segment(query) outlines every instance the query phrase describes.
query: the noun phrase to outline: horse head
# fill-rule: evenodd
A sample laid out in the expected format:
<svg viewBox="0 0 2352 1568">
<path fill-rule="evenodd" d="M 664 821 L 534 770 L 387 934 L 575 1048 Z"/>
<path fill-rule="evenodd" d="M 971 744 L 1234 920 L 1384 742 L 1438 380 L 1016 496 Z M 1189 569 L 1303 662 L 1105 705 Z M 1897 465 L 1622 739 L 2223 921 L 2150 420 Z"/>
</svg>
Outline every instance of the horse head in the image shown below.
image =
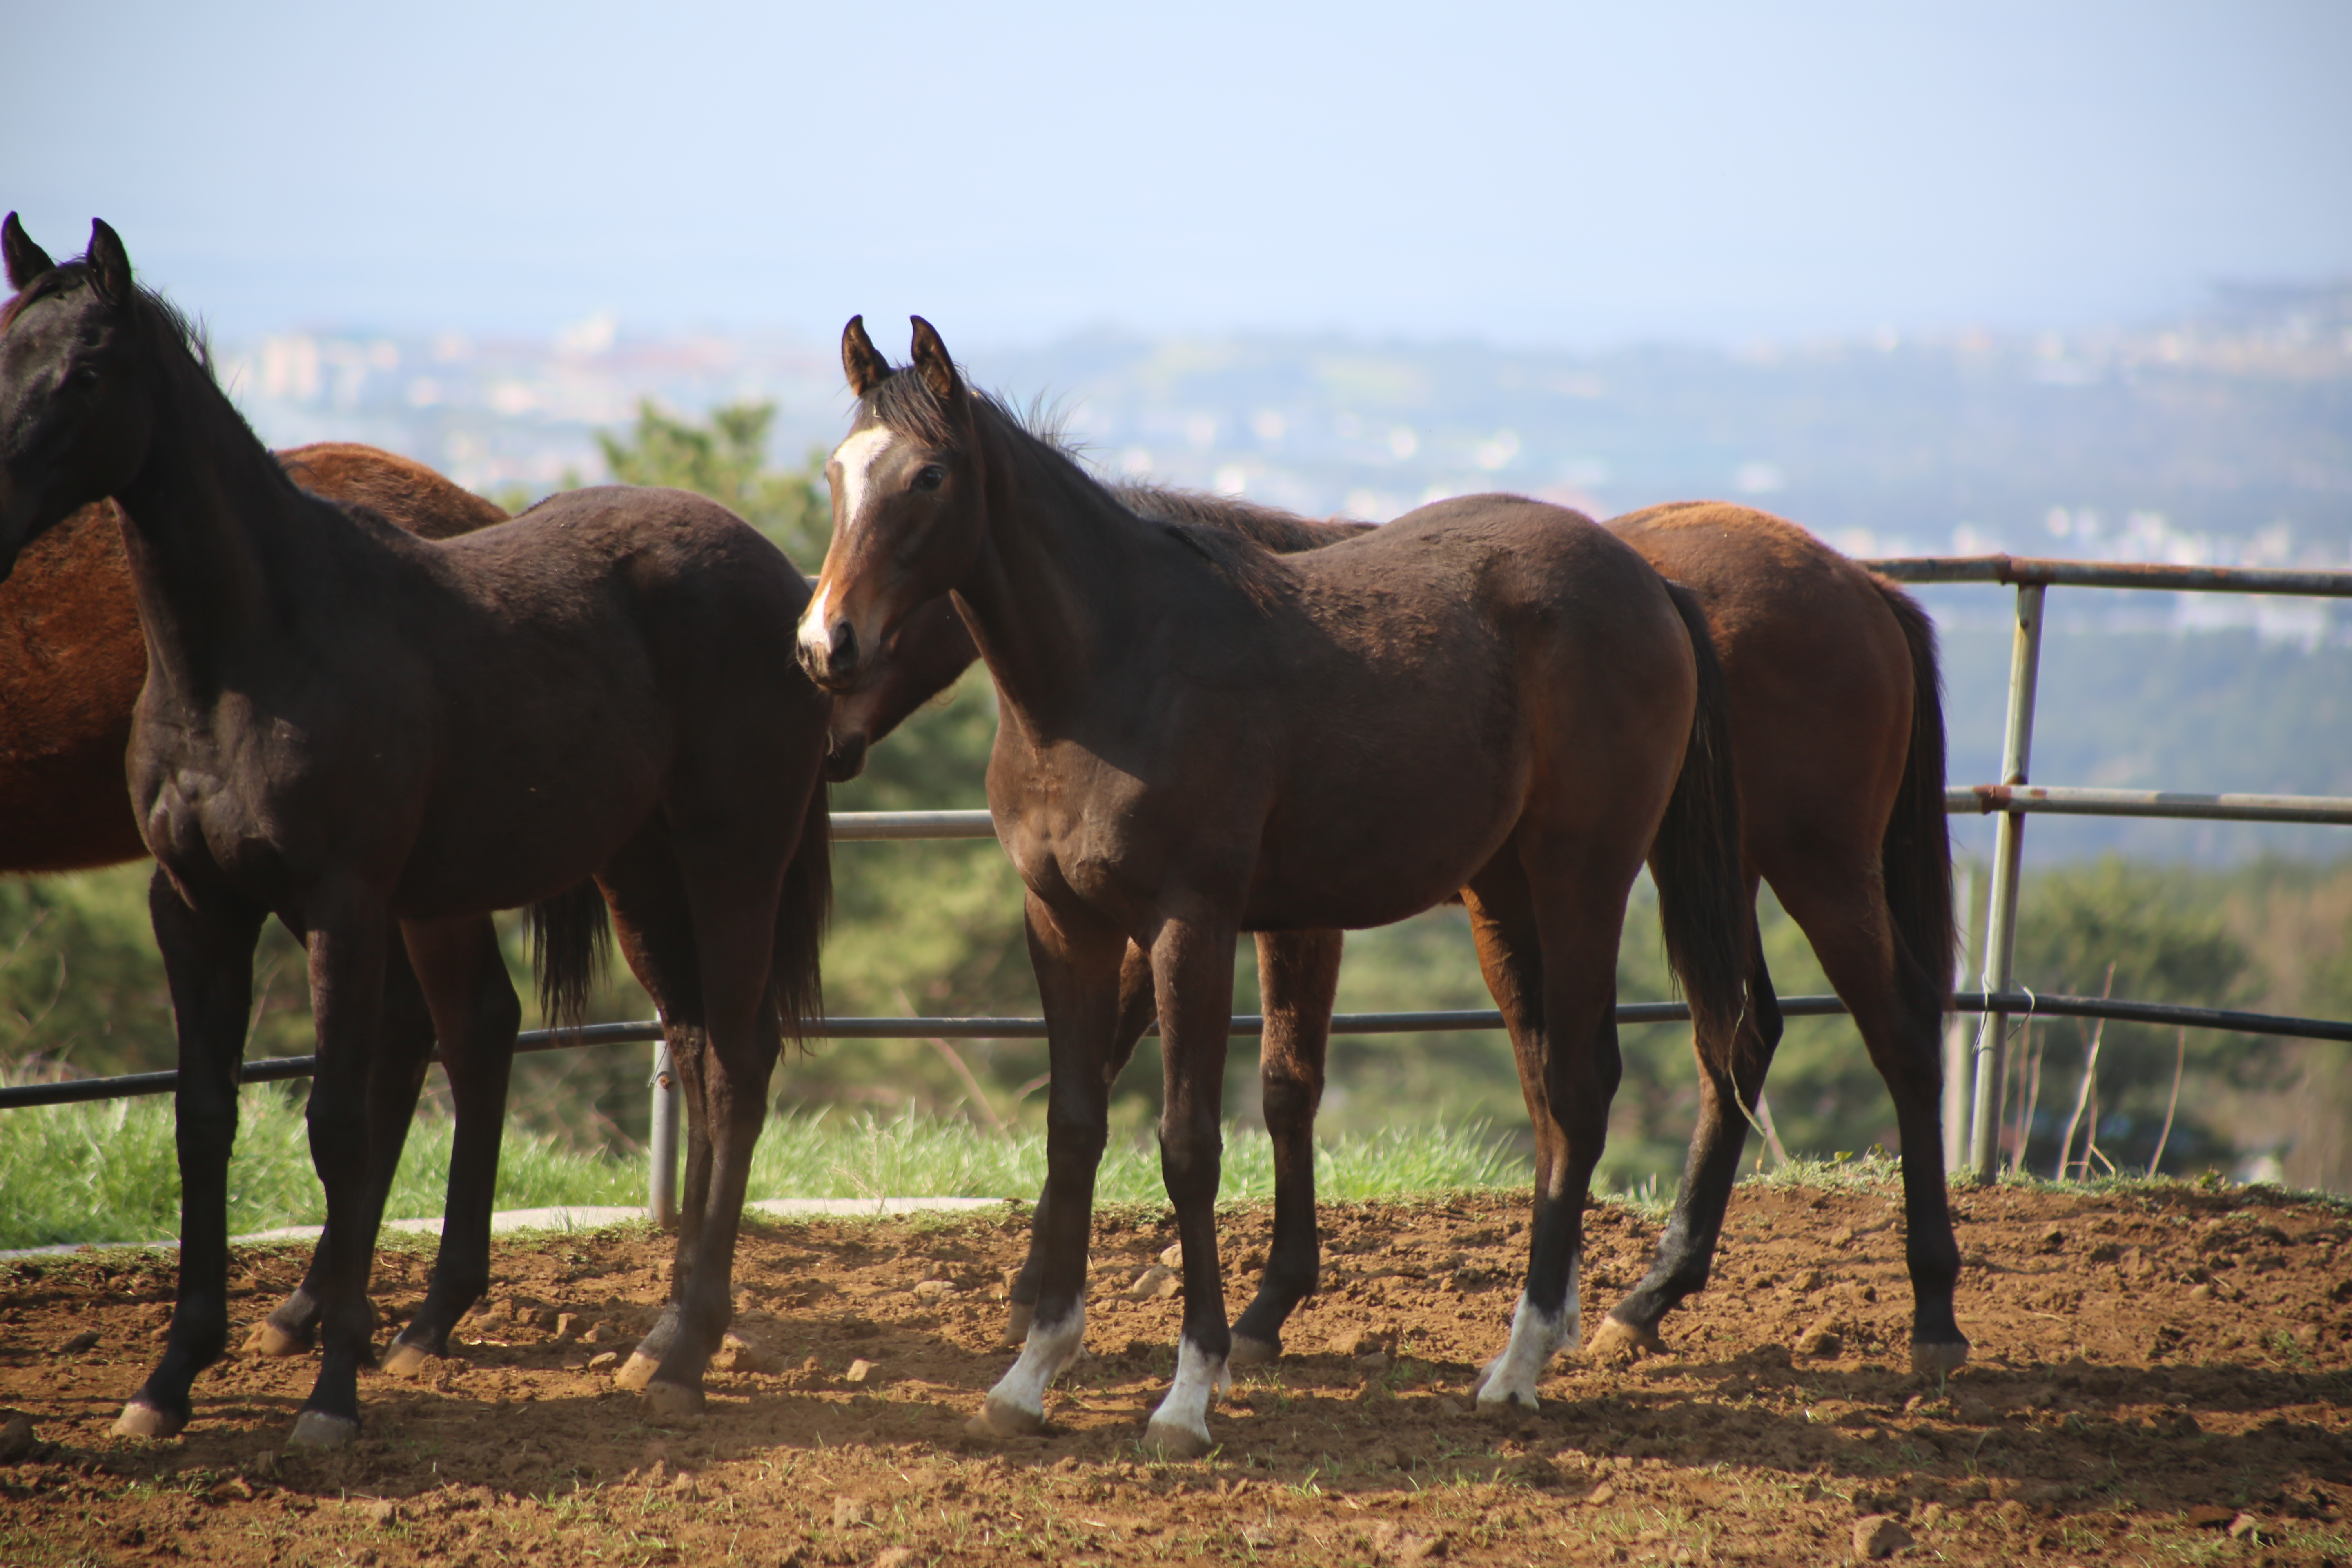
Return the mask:
<svg viewBox="0 0 2352 1568">
<path fill-rule="evenodd" d="M 127 254 L 118 235 L 102 221 L 94 221 L 88 255 L 61 265 L 53 262 L 10 213 L 0 225 L 0 244 L 14 297 L 0 308 L 0 580 L 5 580 L 25 545 L 87 503 L 112 493 L 134 478 L 143 461 L 152 426 L 152 401 L 142 395 L 143 324 Z"/>
<path fill-rule="evenodd" d="M 835 692 L 855 691 L 866 684 L 902 623 L 918 608 L 942 596 L 961 577 L 979 548 L 984 531 L 983 469 L 974 416 L 975 400 L 935 330 L 920 317 L 913 318 L 913 365 L 892 370 L 855 317 L 845 330 L 842 353 L 851 388 L 860 400 L 854 430 L 827 460 L 826 476 L 833 498 L 834 530 L 816 590 L 799 625 L 799 658 L 814 680 Z"/>
</svg>

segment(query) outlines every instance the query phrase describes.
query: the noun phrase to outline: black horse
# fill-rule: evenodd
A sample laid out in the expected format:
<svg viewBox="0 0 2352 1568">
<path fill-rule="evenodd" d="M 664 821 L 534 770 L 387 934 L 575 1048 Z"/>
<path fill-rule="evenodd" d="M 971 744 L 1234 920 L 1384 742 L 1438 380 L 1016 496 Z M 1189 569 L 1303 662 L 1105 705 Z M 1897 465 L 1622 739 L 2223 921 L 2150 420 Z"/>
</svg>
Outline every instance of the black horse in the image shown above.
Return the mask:
<svg viewBox="0 0 2352 1568">
<path fill-rule="evenodd" d="M 831 879 L 821 766 L 827 701 L 793 663 L 791 630 L 808 596 L 800 573 L 749 527 L 717 505 L 677 491 L 599 489 L 558 497 L 515 521 L 436 543 L 299 489 L 216 386 L 184 321 L 133 279 L 121 241 L 101 222 L 83 259 L 54 265 L 10 216 L 0 231 L 13 297 L 0 311 L 0 576 L 28 541 L 100 496 L 119 501 L 150 659 L 128 760 L 132 805 L 159 867 L 151 902 L 181 1033 L 178 1124 L 184 1196 L 181 1289 L 164 1354 L 118 1424 L 128 1435 L 168 1435 L 187 1421 L 191 1382 L 225 1347 L 226 1175 L 257 928 L 273 912 L 307 941 L 320 1060 L 308 1115 L 329 1215 L 319 1301 L 322 1370 L 293 1434 L 303 1444 L 344 1443 L 358 1429 L 357 1369 L 373 1355 L 368 1278 L 382 1196 L 369 1172 L 367 1100 L 393 939 L 404 944 L 444 1047 L 511 1023 L 512 999 L 481 914 L 554 899 L 578 905 L 593 875 L 610 906 L 625 952 L 671 1026 L 695 1122 L 671 1309 L 641 1352 L 656 1363 L 646 1392 L 657 1410 L 693 1410 L 730 1310 L 730 1273 L 745 1181 L 781 1038 L 819 1010 L 816 949 Z M 596 922 L 563 920 L 551 973 L 583 973 Z"/>
</svg>

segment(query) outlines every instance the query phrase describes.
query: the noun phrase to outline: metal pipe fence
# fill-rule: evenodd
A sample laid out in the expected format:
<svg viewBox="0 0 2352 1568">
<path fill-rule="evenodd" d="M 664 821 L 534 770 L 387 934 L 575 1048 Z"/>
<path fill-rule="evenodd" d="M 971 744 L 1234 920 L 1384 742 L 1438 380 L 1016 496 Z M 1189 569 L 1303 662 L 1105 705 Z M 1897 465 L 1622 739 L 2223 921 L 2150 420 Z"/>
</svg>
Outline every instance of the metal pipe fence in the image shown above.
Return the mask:
<svg viewBox="0 0 2352 1568">
<path fill-rule="evenodd" d="M 2062 561 L 1996 556 L 1866 560 L 1861 563 L 1892 579 L 1915 584 L 2000 584 L 2017 588 L 2001 781 L 1946 790 L 1948 814 L 1999 814 L 1979 991 L 1956 995 L 1953 1012 L 1983 1016 L 1974 1045 L 1958 1064 L 1971 1081 L 1947 1097 L 1946 1143 L 1951 1163 L 1990 1180 L 1997 1172 L 2007 1025 L 2011 1018 L 2063 1016 L 2223 1030 L 2253 1035 L 2352 1042 L 2352 1022 L 2298 1018 L 2120 999 L 2034 994 L 2015 987 L 2013 969 L 2024 819 L 2033 814 L 2352 825 L 2352 797 L 2214 794 L 2035 785 L 2028 783 L 2046 589 L 2053 586 L 2352 598 L 2352 571 L 2300 571 Z M 677 1089 L 657 1020 L 524 1033 L 518 1049 L 538 1051 L 628 1042 L 654 1042 L 651 1208 L 664 1220 L 675 1213 Z M 941 1017 L 832 1018 L 812 1033 L 829 1038 L 1043 1038 L 1042 1017 Z M 832 822 L 836 842 L 992 838 L 988 811 L 836 813 Z M 177 1073 L 156 1073 L 0 1087 L 0 1110 L 172 1092 Z M 1499 1012 L 1470 1011 L 1337 1015 L 1335 1036 L 1501 1029 Z M 313 1057 L 254 1060 L 243 1068 L 244 1081 L 275 1081 L 310 1075 Z M 1623 1024 L 1687 1021 L 1683 1003 L 1621 1004 L 1616 1017 Z M 1796 996 L 1779 1001 L 1785 1016 L 1842 1016 L 1846 1006 L 1835 996 Z M 1237 1015 L 1233 1032 L 1246 1038 L 1262 1033 L 1262 1017 Z"/>
</svg>

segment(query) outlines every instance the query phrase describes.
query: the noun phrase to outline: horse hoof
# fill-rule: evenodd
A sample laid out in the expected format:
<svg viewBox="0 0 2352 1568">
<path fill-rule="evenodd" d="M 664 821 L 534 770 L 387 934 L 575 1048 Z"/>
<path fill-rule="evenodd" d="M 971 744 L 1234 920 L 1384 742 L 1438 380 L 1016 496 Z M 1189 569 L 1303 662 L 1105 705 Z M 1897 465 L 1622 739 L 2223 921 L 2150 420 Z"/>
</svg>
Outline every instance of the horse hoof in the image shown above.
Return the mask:
<svg viewBox="0 0 2352 1568">
<path fill-rule="evenodd" d="M 289 1332 L 266 1318 L 255 1324 L 243 1341 L 243 1352 L 275 1358 L 293 1357 L 306 1353 L 310 1347 L 308 1339 Z"/>
<path fill-rule="evenodd" d="M 356 1441 L 360 1429 L 359 1422 L 317 1410 L 304 1410 L 299 1415 L 289 1439 L 289 1446 L 297 1448 L 327 1449 L 350 1446 Z"/>
<path fill-rule="evenodd" d="M 658 1360 L 640 1352 L 634 1352 L 614 1374 L 614 1383 L 618 1388 L 628 1391 L 642 1391 L 646 1389 L 659 1365 Z"/>
<path fill-rule="evenodd" d="M 176 1436 L 185 1425 L 184 1418 L 173 1415 L 134 1399 L 127 1403 L 111 1429 L 114 1436 L 139 1439 L 160 1440 Z"/>
<path fill-rule="evenodd" d="M 966 1433 L 973 1436 L 997 1438 L 1034 1436 L 1045 1426 L 1044 1414 L 1028 1412 L 992 1395 L 984 1402 L 982 1411 L 966 1424 Z"/>
<path fill-rule="evenodd" d="M 1236 1334 L 1232 1338 L 1228 1359 L 1228 1366 L 1250 1366 L 1270 1364 L 1279 1360 L 1282 1352 L 1278 1342 Z"/>
<path fill-rule="evenodd" d="M 1586 1347 L 1588 1355 L 1596 1363 L 1620 1365 L 1636 1361 L 1646 1355 L 1663 1355 L 1666 1348 L 1656 1333 L 1611 1317 L 1603 1319 Z"/>
<path fill-rule="evenodd" d="M 1200 1458 L 1208 1453 L 1214 1445 L 1205 1428 L 1197 1431 L 1174 1422 L 1162 1422 L 1155 1419 L 1148 1425 L 1143 1446 L 1171 1460 L 1187 1460 Z"/>
<path fill-rule="evenodd" d="M 1506 1417 L 1536 1413 L 1540 1410 L 1539 1400 L 1530 1392 L 1520 1390 L 1509 1390 L 1490 1394 L 1487 1389 L 1482 1388 L 1475 1401 L 1476 1412 L 1483 1416 Z"/>
<path fill-rule="evenodd" d="M 706 1408 L 706 1400 L 702 1390 L 667 1381 L 650 1381 L 644 1385 L 644 1400 L 648 1414 L 659 1420 L 684 1420 L 703 1415 Z"/>
<path fill-rule="evenodd" d="M 424 1376 L 436 1358 L 431 1352 L 417 1345 L 395 1342 L 381 1363 L 381 1371 L 387 1375 L 405 1379 L 416 1379 Z"/>
<path fill-rule="evenodd" d="M 1969 1342 L 1964 1340 L 1951 1342 L 1914 1342 L 1911 1347 L 1911 1365 L 1914 1375 L 1934 1378 L 1947 1376 L 1957 1371 L 1966 1363 L 1969 1349 Z"/>
<path fill-rule="evenodd" d="M 1020 1348 L 1024 1344 L 1034 1318 L 1034 1306 L 1013 1303 L 1009 1309 L 1003 1345 L 1007 1348 Z"/>
</svg>

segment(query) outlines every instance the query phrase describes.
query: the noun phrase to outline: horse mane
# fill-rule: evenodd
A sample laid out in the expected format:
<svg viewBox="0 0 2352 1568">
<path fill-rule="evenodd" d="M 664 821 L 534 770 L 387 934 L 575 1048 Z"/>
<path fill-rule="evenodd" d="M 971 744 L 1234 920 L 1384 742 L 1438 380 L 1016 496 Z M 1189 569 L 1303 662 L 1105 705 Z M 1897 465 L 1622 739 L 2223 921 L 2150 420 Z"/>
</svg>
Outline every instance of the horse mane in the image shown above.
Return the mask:
<svg viewBox="0 0 2352 1568">
<path fill-rule="evenodd" d="M 1340 519 L 1313 520 L 1246 499 L 1140 481 L 1122 480 L 1108 483 L 1105 487 L 1132 511 L 1142 517 L 1205 526 L 1244 537 L 1280 555 L 1312 551 L 1371 530 L 1375 524 Z"/>
<path fill-rule="evenodd" d="M 132 310 L 141 328 L 153 336 L 158 354 L 174 374 L 191 381 L 199 395 L 209 393 L 234 432 L 241 437 L 266 460 L 266 471 L 289 493 L 354 513 L 363 511 L 383 521 L 372 509 L 313 497 L 289 475 L 277 455 L 264 442 L 219 382 L 205 328 L 155 289 L 134 282 Z M 56 272 L 76 268 L 88 271 L 85 258 L 61 265 Z"/>
<path fill-rule="evenodd" d="M 1087 468 L 1055 421 L 1037 403 L 1025 416 L 997 394 L 971 390 L 978 418 L 993 422 L 1015 445 L 1046 460 L 1142 526 L 1157 529 L 1210 563 L 1256 608 L 1264 612 L 1287 598 L 1294 586 L 1294 572 L 1276 552 L 1300 552 L 1331 541 L 1312 531 L 1321 526 L 1260 505 L 1170 488 L 1105 481 Z M 860 402 L 861 415 L 949 451 L 960 448 L 955 431 L 929 384 L 908 366 L 886 375 Z"/>
</svg>

